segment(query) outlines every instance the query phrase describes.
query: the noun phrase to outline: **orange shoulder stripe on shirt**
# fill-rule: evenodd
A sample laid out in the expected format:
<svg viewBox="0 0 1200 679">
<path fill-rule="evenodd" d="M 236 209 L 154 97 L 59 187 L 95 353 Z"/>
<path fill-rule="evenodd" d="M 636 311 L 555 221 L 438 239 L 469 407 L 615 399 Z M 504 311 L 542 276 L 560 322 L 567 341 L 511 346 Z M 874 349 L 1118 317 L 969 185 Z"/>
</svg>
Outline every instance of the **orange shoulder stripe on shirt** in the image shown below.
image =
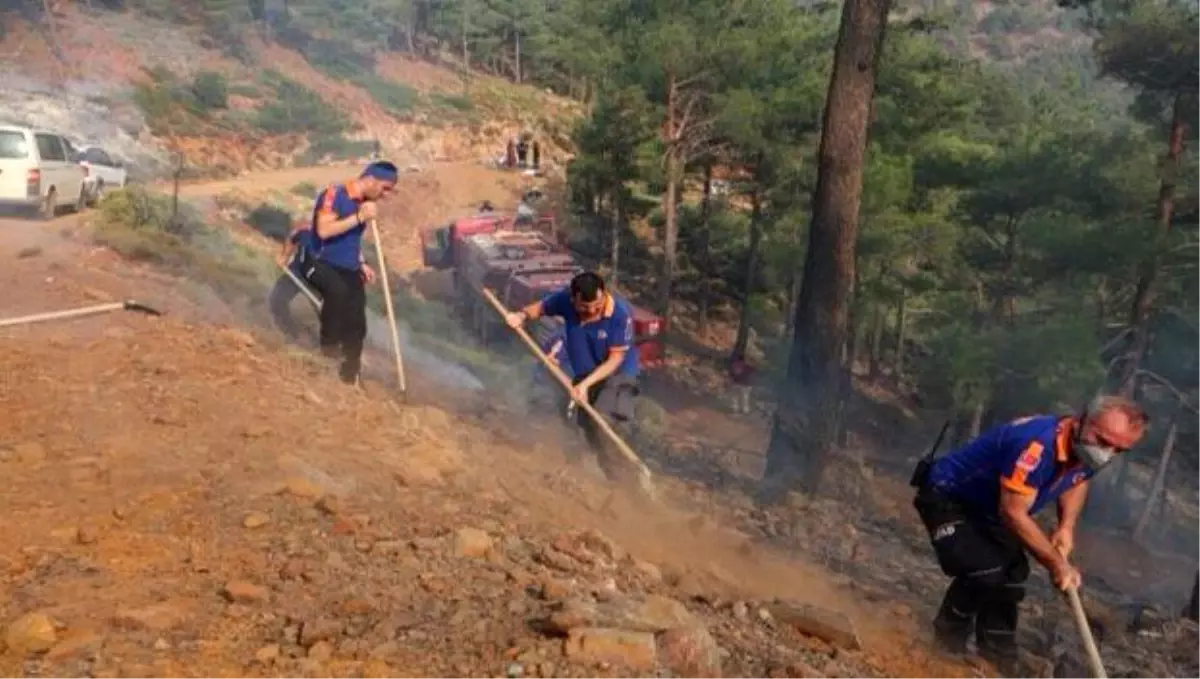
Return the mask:
<svg viewBox="0 0 1200 679">
<path fill-rule="evenodd" d="M 335 214 L 334 209 L 334 203 L 337 191 L 337 186 L 331 184 L 324 189 L 321 206 L 319 212 L 323 214 Z"/>
<path fill-rule="evenodd" d="M 1040 463 L 1045 448 L 1040 441 L 1035 440 L 1030 443 L 1016 460 L 1012 474 L 1000 479 L 1001 486 L 1014 492 L 1024 495 L 1031 495 L 1037 491 L 1028 484 L 1028 476 Z"/>
</svg>

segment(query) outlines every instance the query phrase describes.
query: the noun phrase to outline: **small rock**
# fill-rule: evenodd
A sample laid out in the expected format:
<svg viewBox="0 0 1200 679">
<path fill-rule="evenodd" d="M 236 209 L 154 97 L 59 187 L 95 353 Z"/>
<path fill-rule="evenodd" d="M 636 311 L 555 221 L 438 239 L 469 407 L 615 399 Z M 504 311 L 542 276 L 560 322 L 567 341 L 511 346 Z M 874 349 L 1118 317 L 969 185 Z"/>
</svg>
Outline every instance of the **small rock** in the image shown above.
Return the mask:
<svg viewBox="0 0 1200 679">
<path fill-rule="evenodd" d="M 246 515 L 243 520 L 243 526 L 248 529 L 253 529 L 261 527 L 269 523 L 271 518 L 266 514 L 262 512 L 255 511 L 247 514 Z"/>
<path fill-rule="evenodd" d="M 361 598 L 347 599 L 339 605 L 339 612 L 344 616 L 366 615 L 374 612 L 376 607 L 371 601 Z"/>
<path fill-rule="evenodd" d="M 746 622 L 749 618 L 749 607 L 745 602 L 740 601 L 733 603 L 731 610 L 734 617 L 741 622 Z"/>
<path fill-rule="evenodd" d="M 82 545 L 87 545 L 94 544 L 98 539 L 98 532 L 93 528 L 85 526 L 81 526 L 77 529 L 76 536 L 77 542 Z"/>
<path fill-rule="evenodd" d="M 89 630 L 76 630 L 67 634 L 63 639 L 47 652 L 46 656 L 47 660 L 57 660 L 77 656 L 89 657 L 95 654 L 103 644 L 104 637 Z"/>
<path fill-rule="evenodd" d="M 696 626 L 670 629 L 660 635 L 657 641 L 658 658 L 661 665 L 670 669 L 676 676 L 699 677 L 722 677 L 722 657 L 721 650 L 707 630 L 702 626 Z"/>
<path fill-rule="evenodd" d="M 657 565 L 649 562 L 639 560 L 635 560 L 634 565 L 634 571 L 638 574 L 645 580 L 651 584 L 655 585 L 660 584 L 663 580 L 663 574 Z"/>
<path fill-rule="evenodd" d="M 510 663 L 506 668 L 506 676 L 510 679 L 516 679 L 523 676 L 524 672 L 523 666 L 519 663 Z"/>
<path fill-rule="evenodd" d="M 44 446 L 37 442 L 23 442 L 12 447 L 12 451 L 17 461 L 27 464 L 36 464 L 45 461 L 47 455 Z"/>
<path fill-rule="evenodd" d="M 307 565 L 302 559 L 289 559 L 280 570 L 280 577 L 286 580 L 292 580 L 299 579 L 304 576 L 307 570 Z"/>
<path fill-rule="evenodd" d="M 563 582 L 553 578 L 546 578 L 541 582 L 540 592 L 541 598 L 547 601 L 559 601 L 565 599 L 570 593 L 570 588 Z"/>
<path fill-rule="evenodd" d="M 270 665 L 276 662 L 280 656 L 280 646 L 277 644 L 272 644 L 259 649 L 255 653 L 255 660 L 259 663 L 265 665 Z"/>
<path fill-rule="evenodd" d="M 369 654 L 369 658 L 376 659 L 385 660 L 395 655 L 400 649 L 399 644 L 392 639 L 373 648 Z"/>
<path fill-rule="evenodd" d="M 165 631 L 176 627 L 184 622 L 186 616 L 183 610 L 174 604 L 165 602 L 135 609 L 119 609 L 114 616 L 114 624 L 119 627 L 157 631 Z"/>
<path fill-rule="evenodd" d="M 321 488 L 311 481 L 303 477 L 295 477 L 286 481 L 283 488 L 278 492 L 290 494 L 297 497 L 306 498 L 316 498 L 321 496 L 322 492 Z"/>
<path fill-rule="evenodd" d="M 128 511 L 122 508 L 117 507 L 112 510 L 112 515 L 115 519 L 120 520 L 125 520 L 128 516 Z"/>
<path fill-rule="evenodd" d="M 851 650 L 861 650 L 862 643 L 856 629 L 850 619 L 842 613 L 805 604 L 778 602 L 768 607 L 773 618 L 791 626 L 802 633 Z"/>
<path fill-rule="evenodd" d="M 153 646 L 154 650 L 163 651 L 170 649 L 172 645 L 165 639 L 160 637 L 154 642 Z"/>
<path fill-rule="evenodd" d="M 48 651 L 57 642 L 57 634 L 55 626 L 48 616 L 41 613 L 33 612 L 24 615 L 17 619 L 8 626 L 4 638 L 9 652 L 20 656 Z"/>
<path fill-rule="evenodd" d="M 328 618 L 319 618 L 311 621 L 305 621 L 301 629 L 299 639 L 301 645 L 307 648 L 319 641 L 332 640 L 342 632 L 342 623 Z"/>
<path fill-rule="evenodd" d="M 222 591 L 223 596 L 231 602 L 242 603 L 254 603 L 265 601 L 269 596 L 269 592 L 267 588 L 243 581 L 231 581 L 225 585 Z"/>
<path fill-rule="evenodd" d="M 318 500 L 316 504 L 317 509 L 330 516 L 338 516 L 341 512 L 341 504 L 339 500 L 336 496 L 329 495 L 325 495 Z"/>
<path fill-rule="evenodd" d="M 567 657 L 577 662 L 600 663 L 606 662 L 638 671 L 649 672 L 654 669 L 656 660 L 656 647 L 654 635 L 649 633 L 615 629 L 597 628 L 576 628 L 571 630 L 564 644 L 564 652 Z"/>
<path fill-rule="evenodd" d="M 460 528 L 454 535 L 454 552 L 457 556 L 478 558 L 486 556 L 491 552 L 493 545 L 491 537 L 484 531 L 472 528 Z"/>
<path fill-rule="evenodd" d="M 327 641 L 322 640 L 315 643 L 308 648 L 307 657 L 310 659 L 322 662 L 329 660 L 333 655 L 333 645 Z"/>
</svg>

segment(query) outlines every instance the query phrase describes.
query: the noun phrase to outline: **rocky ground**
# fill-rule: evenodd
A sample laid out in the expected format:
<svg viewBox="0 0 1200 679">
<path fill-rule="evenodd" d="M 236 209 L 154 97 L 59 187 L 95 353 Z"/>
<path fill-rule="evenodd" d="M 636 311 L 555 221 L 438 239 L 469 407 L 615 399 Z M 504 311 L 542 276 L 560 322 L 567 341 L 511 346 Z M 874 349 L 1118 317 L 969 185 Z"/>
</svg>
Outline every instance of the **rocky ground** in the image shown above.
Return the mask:
<svg viewBox="0 0 1200 679">
<path fill-rule="evenodd" d="M 87 214 L 42 225 L 0 219 L 0 279 L 6 291 L 3 317 L 137 296 L 169 312 L 160 319 L 126 313 L 5 330 L 0 433 L 1 512 L 9 519 L 0 535 L 0 671 L 7 675 L 180 676 L 462 676 L 984 676 L 991 670 L 973 661 L 939 658 L 931 651 L 925 625 L 942 583 L 910 514 L 903 485 L 856 462 L 833 471 L 831 499 L 797 497 L 769 510 L 752 505 L 746 491 L 761 462 L 761 422 L 721 414 L 720 405 L 652 384 L 669 415 L 665 435 L 637 443 L 659 474 L 660 502 L 649 506 L 605 485 L 592 465 L 564 459 L 574 442 L 550 425 L 442 387 L 428 375 L 414 374 L 408 402 L 398 402 L 377 382 L 361 394 L 334 383 L 327 366 L 256 327 L 198 283 L 127 261 L 88 243 Z M 1111 676 L 1193 676 L 1196 672 L 1196 627 L 1100 590 L 1091 607 Z M 1078 640 L 1060 602 L 1043 586 L 1026 604 L 1031 676 L 1082 676 Z M 429 187 L 457 186 L 463 169 L 444 167 L 424 173 Z M 251 178 L 246 186 L 273 187 L 324 178 L 312 175 Z M 463 206 L 438 192 L 427 200 L 442 219 Z M 218 195 L 230 187 L 193 185 L 188 198 Z"/>
<path fill-rule="evenodd" d="M 7 329 L 0 407 L 6 412 L 0 456 L 8 491 L 0 497 L 7 529 L 0 533 L 0 618 L 5 628 L 0 670 L 9 675 L 495 675 L 594 676 L 598 674 L 881 675 L 893 651 L 872 649 L 874 630 L 832 606 L 804 607 L 839 594 L 802 564 L 751 553 L 743 537 L 682 510 L 638 508 L 597 481 L 594 470 L 563 466 L 558 448 L 530 430 L 520 437 L 496 428 L 497 413 L 471 416 L 445 402 L 397 404 L 375 388 L 364 394 L 336 387 L 325 366 L 234 326 L 220 307 L 195 301 L 187 284 L 27 223 L 5 222 L 4 257 L 10 316 L 137 295 L 169 311 L 163 319 L 125 314 Z"/>
</svg>

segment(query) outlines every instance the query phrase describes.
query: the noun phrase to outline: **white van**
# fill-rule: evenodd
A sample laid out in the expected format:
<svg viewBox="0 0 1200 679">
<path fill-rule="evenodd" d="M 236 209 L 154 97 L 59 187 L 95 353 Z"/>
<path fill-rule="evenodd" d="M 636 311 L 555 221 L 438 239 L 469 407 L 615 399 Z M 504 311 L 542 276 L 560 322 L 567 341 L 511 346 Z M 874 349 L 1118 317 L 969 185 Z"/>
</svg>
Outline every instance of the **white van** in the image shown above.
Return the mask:
<svg viewBox="0 0 1200 679">
<path fill-rule="evenodd" d="M 0 125 L 0 205 L 27 207 L 35 210 L 42 218 L 51 219 L 60 207 L 67 207 L 76 211 L 83 209 L 86 200 L 85 183 L 86 171 L 74 159 L 76 153 L 71 144 L 64 136 L 56 133 L 14 126 Z"/>
</svg>

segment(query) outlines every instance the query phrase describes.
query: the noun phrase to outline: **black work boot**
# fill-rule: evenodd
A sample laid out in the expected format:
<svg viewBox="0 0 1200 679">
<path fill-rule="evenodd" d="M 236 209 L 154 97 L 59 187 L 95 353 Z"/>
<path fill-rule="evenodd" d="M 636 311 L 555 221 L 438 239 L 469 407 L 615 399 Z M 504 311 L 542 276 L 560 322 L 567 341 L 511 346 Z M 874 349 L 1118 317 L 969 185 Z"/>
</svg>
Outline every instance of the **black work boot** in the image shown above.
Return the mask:
<svg viewBox="0 0 1200 679">
<path fill-rule="evenodd" d="M 974 611 L 963 611 L 955 607 L 953 594 L 955 589 L 952 585 L 941 605 L 933 623 L 935 640 L 938 649 L 944 653 L 960 655 L 967 653 L 967 644 L 974 620 Z"/>
</svg>

